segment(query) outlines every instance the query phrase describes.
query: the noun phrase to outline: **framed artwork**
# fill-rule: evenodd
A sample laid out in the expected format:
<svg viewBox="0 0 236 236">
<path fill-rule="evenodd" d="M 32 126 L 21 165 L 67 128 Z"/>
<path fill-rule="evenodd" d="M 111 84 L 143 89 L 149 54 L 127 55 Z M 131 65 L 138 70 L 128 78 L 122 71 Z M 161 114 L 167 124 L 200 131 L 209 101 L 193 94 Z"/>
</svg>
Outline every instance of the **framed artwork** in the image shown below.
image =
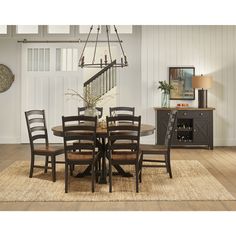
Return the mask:
<svg viewBox="0 0 236 236">
<path fill-rule="evenodd" d="M 193 67 L 169 67 L 169 84 L 173 86 L 174 87 L 170 92 L 170 100 L 194 100 L 195 98 L 195 91 L 193 87 L 192 89 L 192 76 L 196 75 L 195 74 L 195 68 Z"/>
</svg>

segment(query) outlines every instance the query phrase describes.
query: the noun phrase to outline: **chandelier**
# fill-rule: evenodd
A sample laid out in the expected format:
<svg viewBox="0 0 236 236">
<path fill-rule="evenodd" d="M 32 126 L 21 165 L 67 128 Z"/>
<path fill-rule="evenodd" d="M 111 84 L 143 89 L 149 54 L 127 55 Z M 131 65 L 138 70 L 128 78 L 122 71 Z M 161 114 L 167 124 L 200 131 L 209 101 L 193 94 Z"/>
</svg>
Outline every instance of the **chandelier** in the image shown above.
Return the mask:
<svg viewBox="0 0 236 236">
<path fill-rule="evenodd" d="M 123 67 L 128 66 L 127 58 L 125 54 L 122 45 L 122 39 L 121 41 L 116 27 L 114 24 L 114 29 L 117 39 L 116 41 L 112 40 L 110 40 L 109 35 L 109 28 L 106 24 L 106 39 L 104 40 L 99 40 L 99 34 L 101 29 L 100 26 L 97 27 L 96 38 L 94 41 L 90 40 L 89 41 L 92 29 L 93 31 L 93 26 L 91 26 L 80 57 L 78 66 L 82 68 L 86 67 L 87 68 L 103 68 L 107 66 L 109 64 L 113 62 L 115 63 L 114 66 L 117 67 Z M 86 59 L 84 54 L 88 43 L 94 43 L 94 47 L 93 54 L 91 62 L 86 62 Z M 117 58 L 113 58 L 114 54 L 112 54 L 111 49 L 111 43 L 118 43 L 121 53 L 121 57 L 119 61 Z M 97 54 L 98 45 L 99 43 L 103 43 L 107 44 L 106 48 L 108 49 L 108 54 L 106 49 L 104 52 L 104 55 L 98 58 L 96 54 Z"/>
</svg>

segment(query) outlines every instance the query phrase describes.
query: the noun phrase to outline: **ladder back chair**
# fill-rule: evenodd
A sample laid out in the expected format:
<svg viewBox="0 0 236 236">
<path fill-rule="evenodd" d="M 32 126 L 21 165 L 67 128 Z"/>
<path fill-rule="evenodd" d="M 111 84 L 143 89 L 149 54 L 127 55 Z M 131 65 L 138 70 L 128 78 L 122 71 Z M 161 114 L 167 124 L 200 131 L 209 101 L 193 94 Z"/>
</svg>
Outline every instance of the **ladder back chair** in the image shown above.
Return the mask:
<svg viewBox="0 0 236 236">
<path fill-rule="evenodd" d="M 110 107 L 109 112 L 110 110 L 110 116 L 128 115 L 134 116 L 135 114 L 135 107 L 125 107 L 122 106 L 118 107 Z"/>
<path fill-rule="evenodd" d="M 33 169 L 36 168 L 42 168 L 44 169 L 44 173 L 48 173 L 47 172 L 48 169 L 52 169 L 52 179 L 54 183 L 56 180 L 56 163 L 66 163 L 63 161 L 56 161 L 56 157 L 59 155 L 64 153 L 64 147 L 62 146 L 51 146 L 49 143 L 48 138 L 48 134 L 46 126 L 45 111 L 43 110 L 31 110 L 25 112 L 25 115 L 28 133 L 30 142 L 31 154 L 31 160 L 29 177 L 32 178 L 33 174 Z M 35 157 L 36 155 L 43 156 L 45 156 L 45 166 L 43 166 L 35 165 Z M 43 144 L 39 145 L 34 142 L 38 141 L 39 139 Z M 48 163 L 51 163 L 51 167 L 48 166 Z M 51 160 L 49 160 L 49 157 L 51 157 Z"/>
<path fill-rule="evenodd" d="M 170 178 L 172 178 L 171 164 L 170 161 L 170 155 L 171 141 L 173 133 L 177 114 L 177 110 L 172 110 L 170 113 L 168 122 L 167 129 L 165 137 L 165 141 L 164 145 L 157 145 L 141 144 L 140 146 L 142 165 L 142 167 L 164 167 L 166 168 Z M 154 157 L 156 158 L 154 159 L 149 159 L 143 158 L 147 155 L 158 155 Z M 162 164 L 147 164 L 148 162 L 151 163 L 164 163 Z M 160 156 L 164 156 L 164 160 L 163 158 L 157 158 Z M 142 176 L 142 172 L 141 170 L 141 174 Z"/>
<path fill-rule="evenodd" d="M 96 107 L 96 109 L 98 112 L 97 118 L 99 119 L 102 118 L 103 114 L 103 107 Z M 85 110 L 88 108 L 86 107 L 78 107 L 78 115 L 85 115 Z M 71 165 L 71 173 L 72 175 L 72 171 L 74 170 L 74 165 Z M 99 169 L 101 168 L 101 164 L 99 161 Z"/>
<path fill-rule="evenodd" d="M 92 183 L 92 193 L 95 189 L 95 178 L 97 181 L 97 159 L 99 154 L 95 151 L 96 145 L 96 137 L 97 117 L 85 116 L 81 116 L 70 116 L 66 117 L 62 116 L 63 134 L 65 154 L 65 193 L 69 192 L 68 191 L 69 183 L 68 171 L 68 167 L 72 165 L 91 165 Z"/>
<path fill-rule="evenodd" d="M 112 165 L 135 165 L 136 188 L 136 192 L 139 192 L 139 184 L 141 165 L 139 148 L 140 140 L 140 136 L 141 116 L 135 116 L 126 115 L 122 116 L 106 117 L 107 125 L 108 147 L 109 172 L 109 192 L 112 192 Z"/>
</svg>

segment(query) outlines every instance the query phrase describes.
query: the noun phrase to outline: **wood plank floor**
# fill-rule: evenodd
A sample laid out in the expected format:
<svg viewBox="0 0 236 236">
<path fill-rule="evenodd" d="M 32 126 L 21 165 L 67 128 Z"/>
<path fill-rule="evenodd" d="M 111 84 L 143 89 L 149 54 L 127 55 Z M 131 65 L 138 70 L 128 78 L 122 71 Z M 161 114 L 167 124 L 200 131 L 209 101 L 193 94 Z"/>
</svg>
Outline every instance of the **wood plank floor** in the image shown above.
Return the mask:
<svg viewBox="0 0 236 236">
<path fill-rule="evenodd" d="M 126 210 L 143 211 L 223 211 L 236 211 L 236 201 L 152 201 L 146 202 L 143 202 L 0 202 L 0 211 L 46 211 L 50 210 L 57 211 L 85 211 L 89 210 L 100 211 L 122 211 Z M 236 147 L 218 147 L 213 150 L 199 149 L 172 149 L 172 159 L 181 160 L 181 159 L 188 160 L 199 160 L 219 182 L 236 198 Z M 18 160 L 30 160 L 30 150 L 29 145 L 18 144 L 6 145 L 1 144 L 0 147 L 0 171 L 7 167 L 15 161 Z"/>
</svg>

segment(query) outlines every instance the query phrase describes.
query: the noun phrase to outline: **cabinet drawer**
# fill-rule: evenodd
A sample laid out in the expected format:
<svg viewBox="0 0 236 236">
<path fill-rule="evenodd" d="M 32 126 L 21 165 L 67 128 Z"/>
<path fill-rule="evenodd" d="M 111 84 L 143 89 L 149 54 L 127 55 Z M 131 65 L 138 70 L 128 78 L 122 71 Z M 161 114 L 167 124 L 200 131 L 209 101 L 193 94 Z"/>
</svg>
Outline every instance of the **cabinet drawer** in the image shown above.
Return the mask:
<svg viewBox="0 0 236 236">
<path fill-rule="evenodd" d="M 193 112 L 192 111 L 184 110 L 178 110 L 177 115 L 178 118 L 193 118 Z"/>
<path fill-rule="evenodd" d="M 210 117 L 209 116 L 209 111 L 194 111 L 194 118 L 197 119 L 202 119 Z"/>
<path fill-rule="evenodd" d="M 209 111 L 200 110 L 200 111 L 183 110 L 182 110 L 179 110 L 178 113 L 178 118 L 190 118 L 199 119 L 197 118 L 203 119 L 207 119 L 209 116 Z"/>
</svg>

